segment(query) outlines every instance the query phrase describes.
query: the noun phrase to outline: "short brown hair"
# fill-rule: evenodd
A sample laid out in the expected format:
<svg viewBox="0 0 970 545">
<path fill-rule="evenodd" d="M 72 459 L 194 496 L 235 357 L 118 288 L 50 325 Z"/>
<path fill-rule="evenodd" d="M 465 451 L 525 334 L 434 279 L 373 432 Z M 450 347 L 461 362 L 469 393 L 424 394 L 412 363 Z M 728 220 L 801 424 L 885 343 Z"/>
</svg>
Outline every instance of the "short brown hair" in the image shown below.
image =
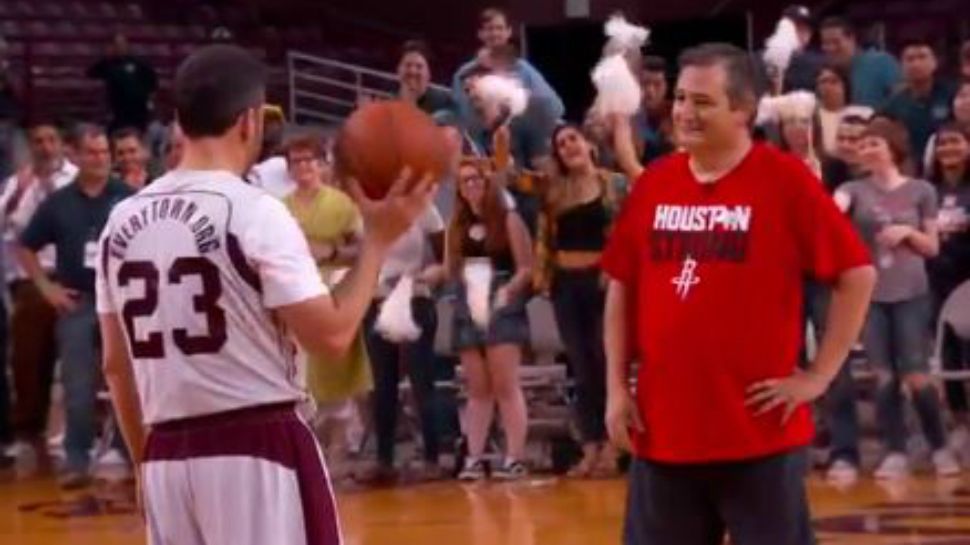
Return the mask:
<svg viewBox="0 0 970 545">
<path fill-rule="evenodd" d="M 824 19 L 821 24 L 820 30 L 833 29 L 839 29 L 847 36 L 855 38 L 856 36 L 856 29 L 852 22 L 843 17 L 835 16 Z"/>
<path fill-rule="evenodd" d="M 715 65 L 721 65 L 727 74 L 727 93 L 732 106 L 736 108 L 744 105 L 753 106 L 756 100 L 757 94 L 755 87 L 755 71 L 751 57 L 743 50 L 733 45 L 725 43 L 707 43 L 687 49 L 679 58 L 679 65 L 681 70 L 690 67 L 707 67 Z"/>
<path fill-rule="evenodd" d="M 512 22 L 509 12 L 501 8 L 492 6 L 484 9 L 480 12 L 479 19 L 479 25 L 483 26 L 495 18 L 502 18 L 508 26 L 511 26 Z"/>
<path fill-rule="evenodd" d="M 404 42 L 401 48 L 401 53 L 399 58 L 402 58 L 407 55 L 413 53 L 420 55 L 430 64 L 432 60 L 432 56 L 431 51 L 428 45 L 425 41 L 417 39 L 412 39 Z"/>
<path fill-rule="evenodd" d="M 909 137 L 906 128 L 899 122 L 889 117 L 883 116 L 877 116 L 870 121 L 862 137 L 873 137 L 882 139 L 887 143 L 893 158 L 894 163 L 903 171 L 909 166 L 911 155 Z"/>
<path fill-rule="evenodd" d="M 654 55 L 647 55 L 642 57 L 642 68 L 644 72 L 659 73 L 667 74 L 668 67 L 666 59 L 660 56 Z"/>
<path fill-rule="evenodd" d="M 112 142 L 116 143 L 121 140 L 128 138 L 133 138 L 141 142 L 142 140 L 142 134 L 136 127 L 124 127 L 114 131 L 111 135 Z"/>
<path fill-rule="evenodd" d="M 285 143 L 283 148 L 284 155 L 289 162 L 291 154 L 297 152 L 310 151 L 316 159 L 325 159 L 327 155 L 326 151 L 326 147 L 322 138 L 318 135 L 310 133 L 310 134 L 305 133 L 291 137 Z"/>
</svg>

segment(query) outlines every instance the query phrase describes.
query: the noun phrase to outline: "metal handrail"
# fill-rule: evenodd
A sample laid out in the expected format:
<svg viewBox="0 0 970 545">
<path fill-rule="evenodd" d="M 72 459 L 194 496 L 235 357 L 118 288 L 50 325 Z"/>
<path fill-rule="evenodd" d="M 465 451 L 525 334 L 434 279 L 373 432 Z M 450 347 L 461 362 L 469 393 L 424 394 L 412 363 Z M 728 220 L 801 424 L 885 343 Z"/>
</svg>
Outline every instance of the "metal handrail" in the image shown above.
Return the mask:
<svg viewBox="0 0 970 545">
<path fill-rule="evenodd" d="M 295 122 L 298 118 L 303 117 L 340 122 L 356 107 L 357 102 L 347 99 L 348 90 L 358 98 L 365 96 L 384 99 L 393 97 L 399 82 L 397 74 L 368 67 L 298 51 L 287 51 L 287 77 L 289 84 L 289 110 L 290 120 Z M 346 78 L 332 74 L 326 75 L 315 73 L 314 69 L 323 69 L 346 72 Z M 341 115 L 321 108 L 320 103 L 327 104 L 346 111 Z M 303 104 L 300 99 L 305 99 L 318 101 L 316 107 Z M 447 87 L 433 83 L 430 87 L 447 92 Z M 313 90 L 305 88 L 309 85 Z"/>
</svg>

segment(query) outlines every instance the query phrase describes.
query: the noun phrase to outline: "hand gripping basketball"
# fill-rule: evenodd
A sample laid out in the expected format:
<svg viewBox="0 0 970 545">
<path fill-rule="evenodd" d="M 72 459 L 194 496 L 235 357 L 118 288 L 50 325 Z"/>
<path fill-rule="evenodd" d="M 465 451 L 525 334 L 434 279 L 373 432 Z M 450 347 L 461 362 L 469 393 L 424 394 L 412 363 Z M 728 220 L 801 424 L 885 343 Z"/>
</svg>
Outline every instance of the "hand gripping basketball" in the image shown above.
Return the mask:
<svg viewBox="0 0 970 545">
<path fill-rule="evenodd" d="M 365 240 L 386 247 L 392 244 L 427 210 L 437 189 L 432 173 L 424 173 L 415 184 L 411 168 L 404 167 L 385 196 L 379 199 L 372 199 L 368 197 L 361 185 L 356 179 L 348 179 L 347 184 L 348 192 L 358 205 L 363 219 L 365 231 Z"/>
</svg>

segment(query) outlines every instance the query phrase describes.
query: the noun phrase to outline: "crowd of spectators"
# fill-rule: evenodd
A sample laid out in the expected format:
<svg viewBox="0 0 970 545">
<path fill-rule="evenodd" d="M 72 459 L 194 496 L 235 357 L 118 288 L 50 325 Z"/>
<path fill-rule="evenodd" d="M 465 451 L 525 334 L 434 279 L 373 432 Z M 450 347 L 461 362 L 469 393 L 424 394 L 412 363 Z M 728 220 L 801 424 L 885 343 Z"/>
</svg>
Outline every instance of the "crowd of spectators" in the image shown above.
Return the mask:
<svg viewBox="0 0 970 545">
<path fill-rule="evenodd" d="M 619 456 L 604 434 L 605 372 L 601 325 L 605 295 L 598 264 L 616 214 L 645 167 L 678 149 L 670 109 L 677 97 L 672 80 L 673 60 L 649 54 L 632 54 L 629 63 L 643 94 L 640 110 L 630 118 L 589 109 L 579 125 L 566 123 L 563 101 L 537 68 L 518 53 L 510 14 L 492 7 L 480 15 L 478 33 L 481 46 L 452 77 L 450 88 L 433 86 L 435 60 L 427 43 L 408 40 L 400 50 L 398 96 L 430 114 L 448 138 L 451 166 L 428 213 L 394 246 L 381 274 L 381 288 L 354 349 L 340 362 L 309 362 L 308 390 L 317 401 L 316 421 L 322 440 L 338 466 L 360 447 L 360 422 L 370 422 L 376 445 L 374 465 L 366 471 L 336 471 L 345 479 L 385 483 L 400 478 L 399 431 L 402 399 L 412 400 L 420 432 L 419 467 L 407 473 L 416 480 L 443 478 L 442 456 L 452 431 L 463 437 L 461 479 L 518 479 L 527 473 L 528 410 L 519 368 L 544 357 L 531 344 L 530 330 L 557 328 L 569 370 L 579 458 L 567 474 L 577 478 L 616 475 Z M 807 7 L 791 6 L 782 13 L 796 26 L 799 46 L 782 73 L 768 69 L 767 95 L 803 105 L 782 109 L 756 132 L 807 163 L 868 242 L 880 276 L 862 345 L 878 380 L 876 400 L 885 453 L 875 476 L 890 479 L 909 472 L 903 411 L 906 401 L 913 403 L 939 476 L 960 471 L 956 448 L 970 445 L 970 408 L 962 383 L 946 383 L 944 403 L 929 372 L 931 328 L 944 301 L 970 274 L 970 40 L 962 47 L 959 66 L 951 73 L 930 37 L 908 39 L 894 52 L 864 46 L 854 25 L 841 17 L 816 21 Z M 87 75 L 105 81 L 110 113 L 106 130 L 87 124 L 69 129 L 44 118 L 23 123 L 27 158 L 16 161 L 18 89 L 0 62 L 0 215 L 4 239 L 3 270 L 8 290 L 0 314 L 0 447 L 0 467 L 32 452 L 39 466 L 50 466 L 48 422 L 64 421 L 62 484 L 72 488 L 89 482 L 99 413 L 96 400 L 101 383 L 93 302 L 92 246 L 112 205 L 179 164 L 181 140 L 176 123 L 149 139 L 157 77 L 149 64 L 129 54 L 126 40 L 119 35 L 112 55 L 91 67 Z M 353 201 L 342 192 L 327 139 L 310 129 L 287 127 L 281 109 L 267 110 L 263 155 L 248 179 L 284 200 L 301 225 L 326 282 L 335 283 L 355 256 L 361 225 Z M 829 435 L 831 479 L 855 480 L 861 468 L 853 368 L 846 366 L 819 411 Z M 375 326 L 383 304 L 405 280 L 411 290 L 411 311 L 420 334 L 411 339 L 390 338 Z M 478 82 L 492 73 L 516 79 L 529 92 L 525 111 L 514 117 L 483 98 Z M 824 290 L 806 278 L 806 318 L 819 336 L 828 297 Z M 944 369 L 962 368 L 970 354 L 967 343 L 947 329 L 942 349 Z M 465 402 L 461 411 L 435 386 L 460 368 Z M 62 419 L 49 417 L 55 376 L 63 388 Z M 549 303 L 549 314 L 531 311 L 533 299 Z M 487 303 L 485 315 L 471 302 L 481 295 Z M 502 448 L 492 448 L 497 422 Z M 484 293 L 472 279 L 484 275 Z M 487 465 L 489 450 L 503 453 Z"/>
</svg>

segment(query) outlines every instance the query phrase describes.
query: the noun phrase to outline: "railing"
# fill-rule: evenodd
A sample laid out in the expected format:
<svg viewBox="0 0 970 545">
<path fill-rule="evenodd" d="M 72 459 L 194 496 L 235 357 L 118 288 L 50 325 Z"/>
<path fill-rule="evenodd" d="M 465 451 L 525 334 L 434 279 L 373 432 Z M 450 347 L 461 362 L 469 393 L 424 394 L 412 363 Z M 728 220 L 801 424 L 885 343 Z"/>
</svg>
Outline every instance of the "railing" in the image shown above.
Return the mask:
<svg viewBox="0 0 970 545">
<path fill-rule="evenodd" d="M 399 84 L 397 75 L 391 72 L 376 70 L 360 65 L 335 60 L 291 50 L 287 55 L 287 69 L 289 88 L 289 114 L 291 123 L 339 124 L 355 109 L 363 97 L 382 99 L 390 98 L 396 95 Z"/>
</svg>

